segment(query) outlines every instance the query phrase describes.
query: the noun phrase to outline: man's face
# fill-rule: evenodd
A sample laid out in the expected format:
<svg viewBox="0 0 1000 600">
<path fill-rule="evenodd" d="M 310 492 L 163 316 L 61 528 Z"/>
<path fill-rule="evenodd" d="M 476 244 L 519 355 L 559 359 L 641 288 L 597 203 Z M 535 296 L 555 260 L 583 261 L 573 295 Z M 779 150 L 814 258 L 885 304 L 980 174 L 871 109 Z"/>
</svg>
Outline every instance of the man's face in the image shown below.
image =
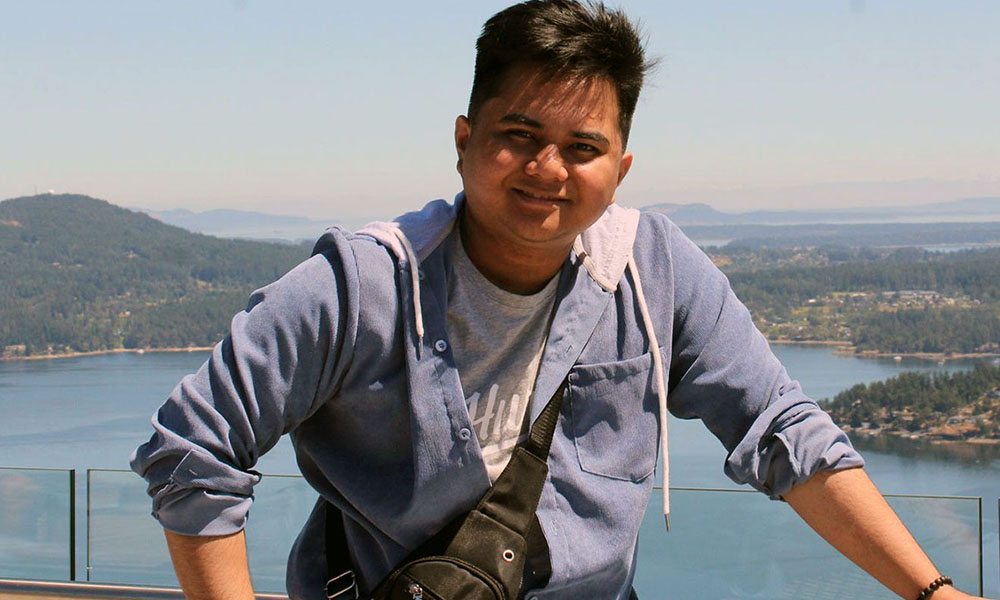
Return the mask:
<svg viewBox="0 0 1000 600">
<path fill-rule="evenodd" d="M 472 122 L 465 117 L 457 118 L 455 136 L 466 199 L 465 234 L 489 241 L 495 251 L 548 252 L 567 252 L 576 236 L 597 220 L 614 200 L 614 191 L 631 166 L 632 156 L 624 152 L 616 93 L 611 83 L 601 78 L 574 82 L 561 79 L 548 80 L 535 69 L 522 67 L 509 70 L 497 96 L 484 101 Z"/>
</svg>

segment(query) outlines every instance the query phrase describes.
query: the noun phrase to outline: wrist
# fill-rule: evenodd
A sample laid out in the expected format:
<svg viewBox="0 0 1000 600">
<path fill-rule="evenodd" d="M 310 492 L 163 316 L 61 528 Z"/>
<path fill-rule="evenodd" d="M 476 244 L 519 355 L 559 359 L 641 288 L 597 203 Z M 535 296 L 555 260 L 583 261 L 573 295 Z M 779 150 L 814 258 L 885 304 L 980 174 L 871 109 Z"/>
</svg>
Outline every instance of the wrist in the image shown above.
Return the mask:
<svg viewBox="0 0 1000 600">
<path fill-rule="evenodd" d="M 944 585 L 929 595 L 928 600 L 968 600 L 972 597 L 960 591 L 952 585 Z"/>
<path fill-rule="evenodd" d="M 919 594 L 916 598 L 916 600 L 929 600 L 937 591 L 943 587 L 953 585 L 953 580 L 947 576 L 941 575 L 928 584 Z"/>
</svg>

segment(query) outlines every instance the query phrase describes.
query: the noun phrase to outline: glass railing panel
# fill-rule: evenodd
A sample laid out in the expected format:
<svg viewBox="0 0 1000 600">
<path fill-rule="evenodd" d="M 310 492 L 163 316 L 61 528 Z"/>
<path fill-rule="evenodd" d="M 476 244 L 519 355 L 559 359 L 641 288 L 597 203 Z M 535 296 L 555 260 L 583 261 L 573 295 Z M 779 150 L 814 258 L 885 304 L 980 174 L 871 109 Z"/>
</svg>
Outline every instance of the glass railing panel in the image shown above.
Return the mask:
<svg viewBox="0 0 1000 600">
<path fill-rule="evenodd" d="M 145 490 L 145 483 L 131 471 L 90 470 L 88 474 L 88 524 L 87 581 L 111 583 L 176 586 L 177 582 L 170 561 L 162 529 L 150 515 L 151 504 Z M 255 590 L 259 592 L 283 592 L 285 588 L 284 577 L 286 560 L 293 541 L 313 506 L 317 496 L 301 477 L 266 475 L 254 490 L 255 499 L 247 527 L 248 552 Z"/>
<path fill-rule="evenodd" d="M 826 544 L 784 503 L 771 501 L 755 492 L 671 489 L 671 531 L 666 534 L 661 510 L 662 490 L 656 489 L 640 530 L 638 566 L 634 585 L 641 599 L 695 598 L 705 600 L 765 599 L 770 600 L 844 599 L 887 600 L 898 598 Z M 979 592 L 981 584 L 981 506 L 979 498 L 897 497 L 886 498 L 943 573 L 948 573 L 965 591 Z"/>
<path fill-rule="evenodd" d="M 247 539 L 249 559 L 255 589 L 264 592 L 284 592 L 287 559 L 293 543 L 313 508 L 319 495 L 299 476 L 287 476 L 265 475 L 255 489 L 255 500 L 247 528 Z"/>
<path fill-rule="evenodd" d="M 642 599 L 696 598 L 700 600 L 845 598 L 888 599 L 895 597 L 824 543 L 785 505 L 753 492 L 678 489 L 672 490 L 672 532 L 665 534 L 660 513 L 661 491 L 655 491 L 641 529 L 636 587 Z M 88 475 L 88 580 L 146 585 L 176 585 L 160 526 L 149 515 L 150 504 L 142 481 L 129 471 L 91 471 Z M 888 497 L 890 503 L 943 572 L 950 574 L 963 589 L 974 592 L 980 590 L 981 557 L 981 507 L 979 498 Z M 255 587 L 259 592 L 283 592 L 287 554 L 317 496 L 299 476 L 265 476 L 255 491 L 255 501 L 247 529 L 248 547 Z"/>
<path fill-rule="evenodd" d="M 87 470 L 87 538 L 86 581 L 141 585 L 178 586 L 169 557 L 162 529 L 150 515 L 151 501 L 146 492 L 146 483 L 131 471 L 105 470 Z"/>
<path fill-rule="evenodd" d="M 73 544 L 74 472 L 67 470 L 0 468 L 0 577 L 22 579 L 64 580 L 73 577 Z"/>
</svg>

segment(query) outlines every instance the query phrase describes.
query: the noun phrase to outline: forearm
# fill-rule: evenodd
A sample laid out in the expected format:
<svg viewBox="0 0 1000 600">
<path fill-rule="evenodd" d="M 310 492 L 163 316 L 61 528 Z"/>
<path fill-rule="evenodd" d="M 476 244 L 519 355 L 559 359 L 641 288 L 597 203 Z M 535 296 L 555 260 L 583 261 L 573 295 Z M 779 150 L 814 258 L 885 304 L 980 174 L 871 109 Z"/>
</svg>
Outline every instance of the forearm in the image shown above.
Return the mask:
<svg viewBox="0 0 1000 600">
<path fill-rule="evenodd" d="M 168 545 L 176 573 L 187 600 L 252 600 L 254 596 L 251 584 L 246 552 L 245 535 L 243 531 L 225 536 L 187 536 L 165 530 Z"/>
<path fill-rule="evenodd" d="M 913 599 L 940 574 L 861 468 L 819 473 L 786 494 L 785 499 L 802 518 L 821 536 L 843 554 L 902 598 Z M 947 600 L 971 598 L 946 585 L 933 594 L 933 600 Z"/>
</svg>

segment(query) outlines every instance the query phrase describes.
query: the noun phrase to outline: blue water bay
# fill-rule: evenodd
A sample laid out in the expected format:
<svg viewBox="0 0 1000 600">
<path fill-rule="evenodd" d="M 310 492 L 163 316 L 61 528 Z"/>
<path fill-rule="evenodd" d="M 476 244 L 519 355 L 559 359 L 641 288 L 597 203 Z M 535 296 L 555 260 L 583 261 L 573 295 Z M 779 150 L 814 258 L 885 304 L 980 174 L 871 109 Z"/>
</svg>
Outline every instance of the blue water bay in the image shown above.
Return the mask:
<svg viewBox="0 0 1000 600">
<path fill-rule="evenodd" d="M 85 498 L 87 469 L 126 469 L 130 451 L 150 435 L 149 419 L 182 376 L 197 369 L 207 356 L 206 352 L 123 354 L 0 363 L 0 467 L 77 469 L 77 498 Z M 942 445 L 906 440 L 857 440 L 856 445 L 864 451 L 870 475 L 885 493 L 983 497 L 986 592 L 995 596 L 999 587 L 996 570 L 988 566 L 997 564 L 997 498 L 1000 493 L 1000 450 L 996 446 Z M 971 368 L 973 361 L 952 361 L 943 365 L 922 360 L 865 359 L 835 355 L 832 348 L 823 346 L 777 345 L 773 348 L 791 374 L 813 398 L 827 398 L 857 383 L 879 380 L 910 370 L 958 370 Z M 670 424 L 671 485 L 681 487 L 738 489 L 722 472 L 726 452 L 699 422 L 672 420 Z M 731 506 L 749 507 L 750 513 L 780 516 L 788 507 L 756 495 L 705 497 L 678 495 L 673 518 L 676 523 L 698 523 L 703 515 L 695 514 L 699 507 L 718 505 L 723 512 L 732 512 Z M 781 573 L 760 573 L 745 588 L 732 588 L 732 597 L 776 597 L 774 589 L 791 589 Z M 263 473 L 296 474 L 296 468 L 291 446 L 285 438 L 255 468 Z M 661 538 L 662 521 L 651 517 L 643 528 L 641 552 L 668 553 L 672 538 Z M 140 540 L 156 529 L 145 506 L 133 510 L 128 527 L 114 527 L 115 535 L 132 528 Z M 115 485 L 132 486 L 136 489 L 103 497 L 142 499 L 142 481 L 123 473 Z M 78 556 L 86 556 L 85 502 L 77 502 Z M 656 597 L 647 590 L 657 571 L 641 568 L 637 582 L 643 597 Z M 130 575 L 132 582 L 169 583 L 169 573 L 158 576 L 138 571 Z M 710 560 L 716 552 L 707 545 L 692 550 L 689 555 Z M 943 510 L 967 518 L 971 505 L 960 503 L 955 511 L 947 504 Z M 280 590 L 280 572 L 267 573 L 267 585 Z M 295 527 L 285 524 L 280 529 L 294 532 Z M 657 560 L 644 556 L 641 565 Z M 117 519 L 113 510 L 104 518 Z M 717 592 L 720 599 L 730 592 Z M 719 565 L 705 565 L 711 571 Z"/>
</svg>

